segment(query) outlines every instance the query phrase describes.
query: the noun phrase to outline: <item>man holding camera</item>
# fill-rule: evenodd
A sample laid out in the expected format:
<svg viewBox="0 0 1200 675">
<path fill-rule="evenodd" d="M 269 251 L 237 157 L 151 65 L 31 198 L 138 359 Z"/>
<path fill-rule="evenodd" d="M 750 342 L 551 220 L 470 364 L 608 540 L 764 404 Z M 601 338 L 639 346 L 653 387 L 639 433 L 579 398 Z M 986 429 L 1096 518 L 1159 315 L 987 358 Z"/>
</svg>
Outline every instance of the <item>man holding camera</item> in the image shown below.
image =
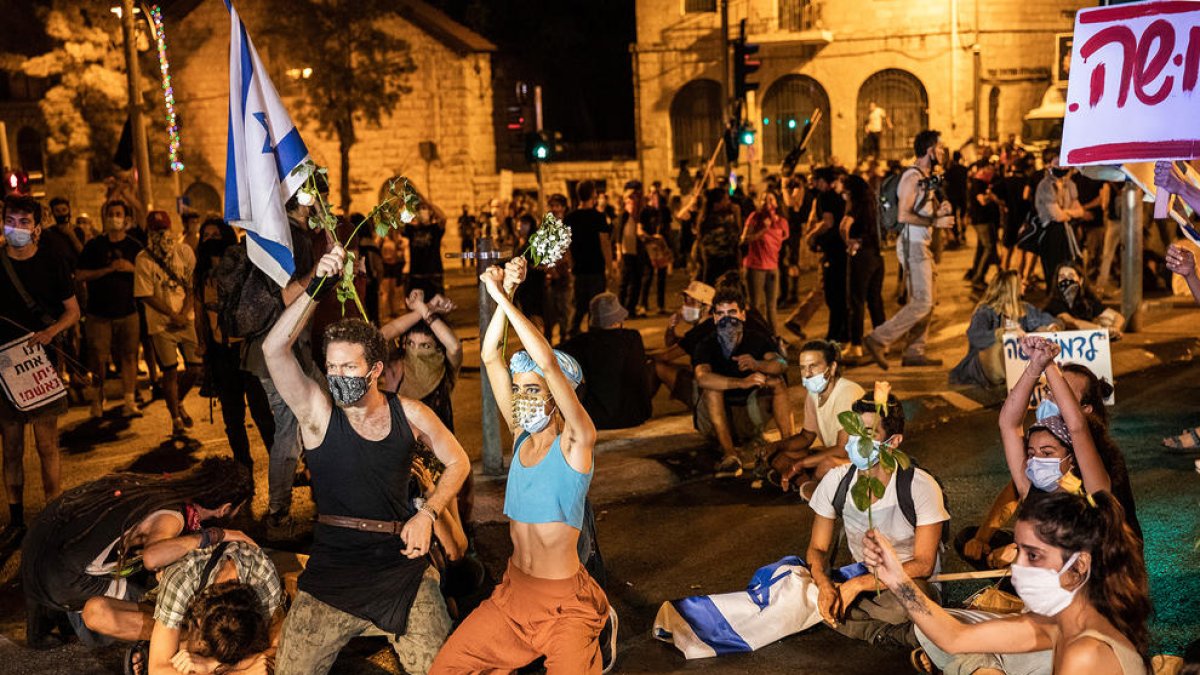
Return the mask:
<svg viewBox="0 0 1200 675">
<path fill-rule="evenodd" d="M 902 361 L 902 366 L 941 366 L 943 361 L 926 356 L 926 343 L 935 300 L 935 268 L 932 250 L 933 228 L 953 227 L 952 205 L 938 194 L 934 169 L 945 160 L 946 150 L 937 131 L 925 130 L 916 135 L 914 142 L 916 162 L 902 173 L 898 187 L 898 221 L 902 229 L 897 244 L 897 255 L 904 274 L 907 292 L 907 303 L 895 315 L 864 338 L 864 346 L 873 361 L 886 371 L 888 367 L 886 355 L 890 346 L 901 341 L 906 345 Z"/>
</svg>

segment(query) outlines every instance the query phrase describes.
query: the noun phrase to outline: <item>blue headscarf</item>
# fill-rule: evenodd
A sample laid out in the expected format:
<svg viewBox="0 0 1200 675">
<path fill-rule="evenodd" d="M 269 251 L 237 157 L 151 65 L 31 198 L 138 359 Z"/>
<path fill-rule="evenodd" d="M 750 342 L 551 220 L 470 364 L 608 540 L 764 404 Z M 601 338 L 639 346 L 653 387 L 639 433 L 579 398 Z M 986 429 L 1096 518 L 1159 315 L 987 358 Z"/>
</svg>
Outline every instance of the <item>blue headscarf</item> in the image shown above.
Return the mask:
<svg viewBox="0 0 1200 675">
<path fill-rule="evenodd" d="M 577 360 L 563 351 L 553 350 L 558 365 L 563 374 L 572 384 L 577 389 L 584 379 L 581 367 Z M 514 375 L 519 373 L 534 372 L 545 379 L 545 374 L 528 352 L 523 350 L 515 353 L 510 359 L 510 373 Z"/>
</svg>

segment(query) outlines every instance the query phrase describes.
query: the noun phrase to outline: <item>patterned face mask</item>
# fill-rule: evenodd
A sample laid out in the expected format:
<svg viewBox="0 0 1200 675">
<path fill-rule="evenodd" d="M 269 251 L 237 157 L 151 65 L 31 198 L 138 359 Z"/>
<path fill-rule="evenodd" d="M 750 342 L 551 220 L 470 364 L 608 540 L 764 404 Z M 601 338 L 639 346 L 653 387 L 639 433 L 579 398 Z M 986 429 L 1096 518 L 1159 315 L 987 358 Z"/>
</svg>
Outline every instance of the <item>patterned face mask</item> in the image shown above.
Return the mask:
<svg viewBox="0 0 1200 675">
<path fill-rule="evenodd" d="M 336 404 L 341 407 L 352 405 L 358 401 L 367 393 L 370 384 L 369 377 L 338 375 L 327 375 L 327 379 L 331 396 Z"/>
<path fill-rule="evenodd" d="M 546 408 L 551 399 L 550 396 L 542 396 L 520 393 L 514 393 L 512 397 L 513 417 L 514 422 L 528 433 L 532 434 L 541 431 L 547 427 L 551 420 L 551 416 L 546 413 Z"/>
</svg>

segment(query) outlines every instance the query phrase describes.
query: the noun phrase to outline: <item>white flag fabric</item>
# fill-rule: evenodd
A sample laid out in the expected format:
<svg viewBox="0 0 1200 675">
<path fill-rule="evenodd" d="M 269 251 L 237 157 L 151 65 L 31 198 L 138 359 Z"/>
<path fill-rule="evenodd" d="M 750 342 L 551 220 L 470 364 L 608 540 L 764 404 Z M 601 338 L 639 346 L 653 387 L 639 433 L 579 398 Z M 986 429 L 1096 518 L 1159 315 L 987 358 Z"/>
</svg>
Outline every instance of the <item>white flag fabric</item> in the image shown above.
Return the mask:
<svg viewBox="0 0 1200 675">
<path fill-rule="evenodd" d="M 304 183 L 305 175 L 292 175 L 292 170 L 309 158 L 309 152 L 268 76 L 267 72 L 248 35 L 246 28 L 230 0 L 226 0 L 231 24 L 229 118 L 226 177 L 225 218 L 230 224 L 244 228 L 247 233 L 247 250 L 249 258 L 281 287 L 286 286 L 295 269 L 289 225 L 284 205 Z"/>
</svg>

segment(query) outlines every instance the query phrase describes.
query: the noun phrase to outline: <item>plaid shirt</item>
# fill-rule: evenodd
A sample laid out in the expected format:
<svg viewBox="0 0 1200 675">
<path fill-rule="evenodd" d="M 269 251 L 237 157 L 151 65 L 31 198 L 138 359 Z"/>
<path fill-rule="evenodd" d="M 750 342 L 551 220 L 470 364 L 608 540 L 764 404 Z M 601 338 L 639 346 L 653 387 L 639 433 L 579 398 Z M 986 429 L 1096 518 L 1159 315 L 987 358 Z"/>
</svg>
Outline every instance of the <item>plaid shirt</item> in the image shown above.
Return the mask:
<svg viewBox="0 0 1200 675">
<path fill-rule="evenodd" d="M 185 613 L 194 596 L 200 592 L 201 575 L 216 546 L 203 549 L 196 549 L 166 569 L 159 587 L 154 616 L 155 621 L 169 628 L 182 628 Z M 230 542 L 224 552 L 224 558 L 233 560 L 237 568 L 239 582 L 249 585 L 258 595 L 265 615 L 269 620 L 283 605 L 283 593 L 279 577 L 275 567 L 265 552 L 258 548 L 242 542 Z M 218 573 L 215 567 L 209 578 L 209 586 Z"/>
</svg>

